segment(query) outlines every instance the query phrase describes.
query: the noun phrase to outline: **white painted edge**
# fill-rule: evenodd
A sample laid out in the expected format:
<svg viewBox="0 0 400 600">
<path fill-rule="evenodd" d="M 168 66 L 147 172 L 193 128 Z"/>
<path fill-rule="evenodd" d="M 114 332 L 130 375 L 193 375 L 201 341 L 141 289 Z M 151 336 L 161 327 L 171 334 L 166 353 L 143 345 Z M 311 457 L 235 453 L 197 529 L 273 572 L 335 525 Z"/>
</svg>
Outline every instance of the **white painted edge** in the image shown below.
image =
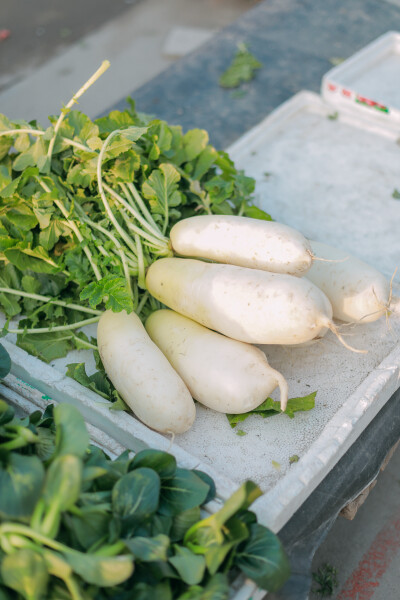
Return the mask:
<svg viewBox="0 0 400 600">
<path fill-rule="evenodd" d="M 254 509 L 261 522 L 268 522 L 273 531 L 278 532 L 318 485 L 329 471 L 342 457 L 359 436 L 360 426 L 365 429 L 385 404 L 400 387 L 400 344 L 375 368 L 348 399 L 325 427 L 317 439 L 302 457 L 299 462 L 294 464 L 288 475 L 277 483 L 271 491 L 266 493 L 255 502 Z"/>
</svg>

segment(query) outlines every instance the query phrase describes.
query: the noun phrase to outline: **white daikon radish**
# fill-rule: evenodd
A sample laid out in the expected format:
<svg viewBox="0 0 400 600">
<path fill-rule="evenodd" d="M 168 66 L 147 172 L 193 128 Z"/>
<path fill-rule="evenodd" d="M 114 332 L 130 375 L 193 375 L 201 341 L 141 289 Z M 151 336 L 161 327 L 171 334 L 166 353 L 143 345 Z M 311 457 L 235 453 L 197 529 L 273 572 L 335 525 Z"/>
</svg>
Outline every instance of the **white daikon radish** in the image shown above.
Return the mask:
<svg viewBox="0 0 400 600">
<path fill-rule="evenodd" d="M 160 310 L 151 314 L 145 325 L 147 332 L 185 382 L 193 397 L 206 406 L 220 412 L 229 413 L 245 413 L 259 406 L 278 385 L 281 393 L 281 407 L 284 411 L 286 407 L 288 391 L 287 382 L 281 374 L 269 366 L 265 354 L 254 346 L 237 341 L 210 330 L 190 319 L 170 310 Z"/>
<path fill-rule="evenodd" d="M 151 428 L 161 432 L 182 433 L 190 428 L 195 418 L 195 406 L 189 391 L 182 380 L 156 345 L 152 342 L 138 316 L 134 313 L 128 314 L 124 311 L 117 313 L 107 310 L 101 317 L 98 324 L 97 337 L 99 353 L 106 372 L 116 389 L 138 418 Z"/>
<path fill-rule="evenodd" d="M 311 245 L 314 253 L 324 259 L 329 259 L 325 262 L 314 262 L 306 277 L 322 290 L 328 297 L 332 305 L 334 318 L 347 322 L 355 322 L 360 321 L 364 323 L 375 321 L 388 312 L 390 301 L 390 283 L 378 270 L 345 251 L 319 242 L 312 241 Z"/>
<path fill-rule="evenodd" d="M 164 258 L 156 261 L 148 269 L 146 283 L 149 292 L 167 306 L 207 327 L 239 341 L 258 344 L 301 344 L 325 333 L 326 328 L 335 329 L 331 321 L 332 309 L 329 301 L 323 292 L 307 279 L 231 265 L 208 263 L 192 259 Z"/>
<path fill-rule="evenodd" d="M 238 216 L 220 215 L 200 215 L 181 220 L 172 227 L 170 234 L 170 239 L 173 250 L 176 254 L 189 257 L 210 259 L 220 263 L 225 263 L 273 272 L 290 274 L 300 276 L 306 272 L 311 266 L 313 257 L 309 242 L 301 233 L 290 227 L 280 223 Z"/>
</svg>

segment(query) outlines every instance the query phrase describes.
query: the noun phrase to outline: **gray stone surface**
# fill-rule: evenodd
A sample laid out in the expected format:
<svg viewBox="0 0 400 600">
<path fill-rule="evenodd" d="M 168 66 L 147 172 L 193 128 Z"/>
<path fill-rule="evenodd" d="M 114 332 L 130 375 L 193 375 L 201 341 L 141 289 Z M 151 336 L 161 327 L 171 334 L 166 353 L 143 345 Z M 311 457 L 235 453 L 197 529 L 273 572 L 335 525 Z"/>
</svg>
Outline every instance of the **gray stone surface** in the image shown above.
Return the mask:
<svg viewBox="0 0 400 600">
<path fill-rule="evenodd" d="M 186 129 L 194 127 L 206 128 L 210 134 L 212 143 L 219 147 L 226 147 L 246 131 L 256 124 L 274 108 L 302 89 L 319 91 L 322 75 L 332 67 L 331 59 L 347 57 L 386 31 L 400 28 L 400 8 L 392 4 L 375 0 L 285 0 L 266 0 L 250 10 L 231 26 L 221 32 L 205 46 L 189 55 L 137 90 L 133 94 L 139 109 L 174 123 L 180 124 Z M 239 96 L 218 86 L 218 78 L 230 63 L 239 42 L 245 42 L 256 57 L 263 63 L 254 80 L 243 86 L 244 95 Z M 117 105 L 120 109 L 126 104 L 123 100 Z"/>
<path fill-rule="evenodd" d="M 0 44 L 0 90 L 8 87 L 45 62 L 64 51 L 73 44 L 97 28 L 122 14 L 134 4 L 141 0 L 50 0 L 0 0 L 0 29 L 7 29 L 11 32 L 9 37 Z"/>
</svg>

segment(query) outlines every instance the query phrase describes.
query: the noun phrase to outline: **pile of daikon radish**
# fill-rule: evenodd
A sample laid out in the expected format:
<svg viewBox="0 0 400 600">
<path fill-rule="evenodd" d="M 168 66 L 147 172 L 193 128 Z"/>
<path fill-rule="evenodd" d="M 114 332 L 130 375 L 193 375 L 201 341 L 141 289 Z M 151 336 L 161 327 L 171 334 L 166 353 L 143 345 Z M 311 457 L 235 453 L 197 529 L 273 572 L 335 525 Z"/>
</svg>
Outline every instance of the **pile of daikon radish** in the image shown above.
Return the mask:
<svg viewBox="0 0 400 600">
<path fill-rule="evenodd" d="M 391 285 L 380 272 L 344 251 L 316 242 L 310 242 L 298 231 L 277 222 L 256 220 L 246 217 L 205 215 L 192 217 L 179 222 L 171 229 L 170 242 L 175 254 L 185 258 L 161 258 L 149 267 L 146 278 L 147 291 L 169 308 L 151 313 L 144 326 L 135 314 L 105 312 L 98 323 L 98 348 L 107 374 L 118 391 L 137 417 L 150 427 L 161 432 L 183 433 L 194 423 L 196 410 L 193 398 L 205 406 L 224 413 L 245 413 L 257 407 L 279 386 L 282 411 L 287 405 L 288 387 L 284 376 L 269 366 L 265 353 L 251 344 L 296 345 L 320 338 L 331 329 L 346 347 L 360 353 L 345 343 L 332 319 L 364 323 L 373 321 L 388 313 L 391 300 Z"/>
</svg>

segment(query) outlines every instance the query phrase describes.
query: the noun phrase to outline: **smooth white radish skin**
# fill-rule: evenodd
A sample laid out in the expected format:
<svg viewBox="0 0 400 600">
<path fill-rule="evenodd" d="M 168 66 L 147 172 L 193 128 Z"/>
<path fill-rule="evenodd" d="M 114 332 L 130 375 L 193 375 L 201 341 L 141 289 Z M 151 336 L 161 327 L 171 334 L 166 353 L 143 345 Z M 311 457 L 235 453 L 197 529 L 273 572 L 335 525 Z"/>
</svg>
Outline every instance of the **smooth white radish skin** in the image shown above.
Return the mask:
<svg viewBox="0 0 400 600">
<path fill-rule="evenodd" d="M 384 276 L 374 268 L 343 250 L 318 242 L 311 241 L 312 250 L 318 257 L 329 260 L 325 262 L 320 261 L 314 262 L 306 277 L 322 290 L 329 299 L 332 305 L 334 318 L 347 322 L 355 322 L 360 321 L 364 323 L 375 321 L 387 312 L 390 299 L 390 284 Z"/>
<path fill-rule="evenodd" d="M 226 263 L 251 268 L 300 276 L 308 271 L 312 263 L 312 254 L 309 242 L 301 233 L 290 227 L 280 223 L 237 216 L 202 215 L 188 218 L 180 221 L 173 226 L 170 233 L 171 244 L 175 253 L 184 256 L 209 259 L 221 263 Z"/>
<path fill-rule="evenodd" d="M 99 320 L 97 334 L 98 348 L 106 373 L 119 393 L 138 418 L 151 428 L 164 433 L 181 433 L 187 431 L 195 420 L 195 406 L 189 391 L 182 380 L 162 353 L 148 335 L 138 316 L 134 313 L 128 314 L 124 311 L 117 313 L 106 311 Z"/>
<path fill-rule="evenodd" d="M 227 413 L 245 413 L 259 406 L 278 385 L 281 392 L 281 407 L 284 411 L 287 405 L 288 387 L 286 381 L 280 373 L 269 366 L 264 353 L 254 346 L 237 341 L 210 330 L 188 318 L 170 310 L 160 310 L 151 314 L 145 325 L 150 336 L 167 358 L 186 384 L 194 398 L 204 405 L 217 411 Z"/>
<path fill-rule="evenodd" d="M 299 344 L 324 334 L 326 328 L 331 326 L 332 309 L 328 299 L 316 286 L 306 279 L 236 266 L 202 262 L 194 259 L 164 258 L 156 261 L 148 269 L 146 283 L 149 292 L 167 306 L 207 327 L 234 339 L 249 343 L 262 344 Z"/>
</svg>

